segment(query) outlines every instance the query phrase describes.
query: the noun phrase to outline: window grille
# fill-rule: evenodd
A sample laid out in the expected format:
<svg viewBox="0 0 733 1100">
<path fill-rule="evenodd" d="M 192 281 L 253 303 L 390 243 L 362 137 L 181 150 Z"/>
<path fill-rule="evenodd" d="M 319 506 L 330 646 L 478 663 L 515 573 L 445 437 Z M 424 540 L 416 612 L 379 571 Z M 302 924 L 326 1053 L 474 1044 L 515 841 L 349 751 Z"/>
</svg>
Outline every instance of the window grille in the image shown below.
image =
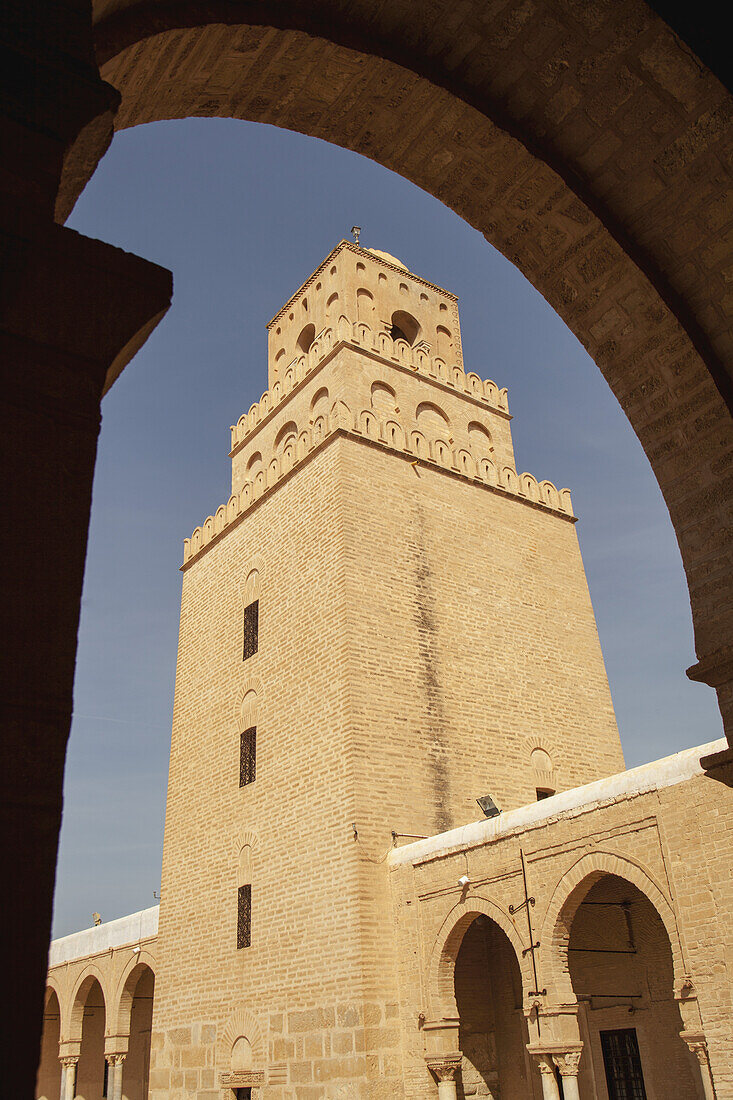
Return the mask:
<svg viewBox="0 0 733 1100">
<path fill-rule="evenodd" d="M 636 1032 L 635 1028 L 625 1029 L 601 1030 L 600 1036 L 609 1100 L 646 1100 L 646 1095 Z"/>
<path fill-rule="evenodd" d="M 239 786 L 242 787 L 255 781 L 256 773 L 256 727 L 250 727 L 241 734 L 240 739 L 240 771 Z"/>
<path fill-rule="evenodd" d="M 257 652 L 258 648 L 258 600 L 255 600 L 244 609 L 244 628 L 243 651 L 243 660 L 247 659 Z"/>
<path fill-rule="evenodd" d="M 251 945 L 251 884 L 239 886 L 238 893 L 237 949 L 246 948 Z"/>
</svg>

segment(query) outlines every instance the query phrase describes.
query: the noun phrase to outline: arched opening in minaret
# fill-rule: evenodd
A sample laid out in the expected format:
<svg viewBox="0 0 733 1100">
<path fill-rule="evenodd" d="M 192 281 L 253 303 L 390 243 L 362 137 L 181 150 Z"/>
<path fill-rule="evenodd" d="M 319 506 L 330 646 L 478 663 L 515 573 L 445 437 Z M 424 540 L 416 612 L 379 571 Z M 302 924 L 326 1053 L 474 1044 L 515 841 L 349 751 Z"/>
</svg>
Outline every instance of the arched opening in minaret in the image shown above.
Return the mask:
<svg viewBox="0 0 733 1100">
<path fill-rule="evenodd" d="M 456 958 L 454 977 L 455 996 L 459 1019 L 459 1047 L 462 1059 L 457 1088 L 459 1100 L 469 1100 L 474 1097 L 495 1100 L 516 1097 L 531 1097 L 539 1078 L 528 1060 L 526 1045 L 529 1040 L 524 1012 L 521 975 L 515 951 L 503 930 L 488 916 L 481 914 L 467 927 Z"/>
<path fill-rule="evenodd" d="M 411 347 L 415 343 L 420 333 L 421 329 L 419 322 L 412 315 L 407 312 L 399 309 L 392 314 L 390 335 L 391 334 L 393 341 L 398 339 L 405 340 Z"/>
<path fill-rule="evenodd" d="M 579 1027 L 584 1046 L 579 1068 L 580 1096 L 594 1095 L 594 1090 L 603 1090 L 610 1100 L 623 1100 L 627 1097 L 658 1097 L 674 1095 L 675 1100 L 704 1100 L 700 1067 L 679 1034 L 685 1029 L 676 994 L 670 937 L 655 906 L 637 886 L 618 875 L 594 873 L 582 881 L 568 897 L 559 922 L 570 929 L 566 947 L 568 972 L 579 1007 Z"/>
<path fill-rule="evenodd" d="M 36 1086 L 36 1100 L 58 1100 L 60 1094 L 62 1070 L 59 1054 L 60 1022 L 60 1007 L 58 997 L 54 990 L 47 989 L 44 1010 L 40 1058 Z"/>
<path fill-rule="evenodd" d="M 307 353 L 313 343 L 315 336 L 315 325 L 312 323 L 308 323 L 300 332 L 297 342 L 298 347 L 303 353 Z"/>
</svg>

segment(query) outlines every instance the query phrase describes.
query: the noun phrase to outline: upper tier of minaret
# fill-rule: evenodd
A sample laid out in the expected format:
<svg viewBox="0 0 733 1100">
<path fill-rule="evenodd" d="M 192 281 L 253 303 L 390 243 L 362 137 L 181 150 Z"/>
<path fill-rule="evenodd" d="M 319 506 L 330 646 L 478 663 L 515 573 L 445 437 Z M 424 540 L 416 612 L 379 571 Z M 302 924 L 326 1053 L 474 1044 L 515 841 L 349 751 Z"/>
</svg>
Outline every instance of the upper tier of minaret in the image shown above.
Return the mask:
<svg viewBox="0 0 733 1100">
<path fill-rule="evenodd" d="M 337 329 L 341 317 L 353 324 L 363 321 L 375 335 L 380 332 L 404 339 L 411 347 L 424 349 L 431 357 L 440 357 L 448 364 L 463 367 L 457 296 L 410 272 L 401 261 L 383 251 L 361 247 L 343 239 L 279 311 L 268 325 L 268 383 L 271 388 L 294 360 L 308 351 L 312 343 L 327 328 Z"/>
</svg>

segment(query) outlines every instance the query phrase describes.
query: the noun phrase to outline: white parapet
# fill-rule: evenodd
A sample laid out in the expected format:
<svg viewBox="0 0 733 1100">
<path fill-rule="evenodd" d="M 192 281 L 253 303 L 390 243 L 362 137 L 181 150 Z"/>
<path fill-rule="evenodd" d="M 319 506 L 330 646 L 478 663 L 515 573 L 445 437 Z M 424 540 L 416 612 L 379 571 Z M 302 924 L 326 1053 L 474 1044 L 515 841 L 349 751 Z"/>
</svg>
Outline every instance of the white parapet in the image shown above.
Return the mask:
<svg viewBox="0 0 733 1100">
<path fill-rule="evenodd" d="M 565 791 L 488 819 L 483 819 L 397 848 L 389 854 L 389 865 L 395 866 L 438 858 L 455 850 L 493 842 L 508 834 L 531 827 L 560 815 L 586 812 L 597 805 L 633 797 L 675 785 L 705 773 L 700 758 L 722 751 L 728 744 L 725 737 L 715 741 L 681 751 L 672 755 L 576 788 Z"/>
<path fill-rule="evenodd" d="M 157 936 L 158 928 L 159 906 L 152 907 L 69 935 L 52 941 L 49 952 L 49 968 L 80 958 L 93 955 L 126 945 L 131 945 Z"/>
</svg>

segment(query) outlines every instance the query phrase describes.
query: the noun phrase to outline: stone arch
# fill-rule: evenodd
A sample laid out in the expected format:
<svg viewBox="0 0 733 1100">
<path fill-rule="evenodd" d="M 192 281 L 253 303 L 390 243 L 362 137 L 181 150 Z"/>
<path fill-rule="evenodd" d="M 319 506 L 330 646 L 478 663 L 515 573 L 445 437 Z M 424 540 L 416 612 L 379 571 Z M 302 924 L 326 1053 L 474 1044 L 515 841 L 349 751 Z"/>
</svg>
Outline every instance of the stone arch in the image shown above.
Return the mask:
<svg viewBox="0 0 733 1100">
<path fill-rule="evenodd" d="M 61 984 L 54 973 L 50 971 L 47 975 L 46 980 L 46 990 L 44 996 L 44 1004 L 50 993 L 55 994 L 59 1003 L 60 1013 L 61 1036 L 65 1038 L 67 1030 L 67 1019 L 70 1012 L 71 1003 L 62 989 Z"/>
<path fill-rule="evenodd" d="M 232 837 L 232 852 L 236 858 L 244 847 L 249 847 L 253 856 L 256 854 L 259 848 L 259 839 L 258 835 L 255 831 L 244 829 Z"/>
<path fill-rule="evenodd" d="M 109 1021 L 108 1031 L 119 1036 L 128 1036 L 130 1031 L 130 1019 L 136 987 L 147 970 L 155 977 L 157 964 L 156 960 L 148 949 L 143 948 L 139 952 L 132 954 L 119 979 L 114 999 L 109 1009 Z"/>
<path fill-rule="evenodd" d="M 297 425 L 294 420 L 289 420 L 281 427 L 277 433 L 274 444 L 275 449 L 281 446 L 290 438 L 293 437 L 297 437 L 298 431 Z"/>
<path fill-rule="evenodd" d="M 242 1037 L 247 1039 L 251 1047 L 253 1068 L 264 1067 L 266 1060 L 266 1051 L 265 1030 L 255 1015 L 243 1005 L 235 1009 L 218 1032 L 216 1048 L 217 1065 L 220 1072 L 229 1072 L 231 1068 L 231 1053 L 238 1039 Z"/>
<path fill-rule="evenodd" d="M 235 695 L 235 722 L 244 729 L 243 723 L 247 722 L 250 718 L 256 719 L 259 705 L 263 692 L 262 680 L 257 676 L 249 676 L 238 688 Z"/>
<path fill-rule="evenodd" d="M 525 993 L 532 988 L 532 977 L 527 958 L 521 954 L 526 946 L 523 938 L 509 915 L 497 904 L 491 900 L 480 896 L 473 896 L 455 905 L 446 917 L 438 933 L 429 958 L 427 970 L 427 993 L 432 1019 L 451 1019 L 457 1017 L 457 1008 L 453 982 L 454 968 L 462 940 L 469 927 L 479 915 L 488 916 L 506 935 L 516 955 Z"/>
<path fill-rule="evenodd" d="M 303 353 L 307 353 L 312 345 L 316 335 L 315 324 L 309 323 L 304 326 L 299 335 L 296 343 L 299 350 Z"/>
<path fill-rule="evenodd" d="M 57 1100 L 60 1094 L 62 1078 L 59 1043 L 62 1033 L 62 1018 L 61 998 L 52 982 L 47 982 L 44 1005 L 40 1052 L 36 1080 L 36 1100 Z"/>
<path fill-rule="evenodd" d="M 109 1032 L 109 1007 L 111 1003 L 110 991 L 100 969 L 93 965 L 89 965 L 76 983 L 72 1006 L 69 1029 L 69 1039 L 80 1046 L 76 1071 L 77 1093 L 82 1097 L 102 1096 L 105 1067 L 106 1036 Z M 94 1005 L 93 1001 L 97 991 L 101 998 L 101 1005 Z"/>
<path fill-rule="evenodd" d="M 373 322 L 375 306 L 373 294 L 365 287 L 359 287 L 356 292 L 357 308 L 357 321 L 371 325 Z"/>
<path fill-rule="evenodd" d="M 494 450 L 491 433 L 488 427 L 479 421 L 473 420 L 468 423 L 467 430 L 469 444 L 472 454 L 477 461 L 483 457 L 487 457 Z"/>
<path fill-rule="evenodd" d="M 385 382 L 378 380 L 372 383 L 371 388 L 371 406 L 378 416 L 394 416 L 397 405 L 397 401 L 395 389 Z"/>
<path fill-rule="evenodd" d="M 419 428 L 427 435 L 434 435 L 441 431 L 450 431 L 450 418 L 442 407 L 433 402 L 423 401 L 418 404 L 415 414 L 415 418 Z"/>
<path fill-rule="evenodd" d="M 243 608 L 260 598 L 262 579 L 264 568 L 264 559 L 259 555 L 255 555 L 248 562 L 239 582 L 239 588 L 241 603 Z"/>
<path fill-rule="evenodd" d="M 391 322 L 391 336 L 394 341 L 403 340 L 411 347 L 416 343 L 421 331 L 421 326 L 417 319 L 411 314 L 404 310 L 398 310 L 392 313 Z"/>
<path fill-rule="evenodd" d="M 582 900 L 593 885 L 605 875 L 612 875 L 630 882 L 646 897 L 658 914 L 665 928 L 671 948 L 675 987 L 681 989 L 686 975 L 674 910 L 670 899 L 648 871 L 631 859 L 614 853 L 601 850 L 582 856 L 562 877 L 555 888 L 543 921 L 540 936 L 541 943 L 548 946 L 542 956 L 542 973 L 550 998 L 560 1003 L 573 1003 L 575 996 L 570 978 L 567 951 L 573 919 Z"/>
<path fill-rule="evenodd" d="M 440 324 L 436 330 L 436 354 L 447 361 L 453 359 L 453 337 L 451 332 L 446 325 Z"/>
<path fill-rule="evenodd" d="M 329 405 L 329 392 L 327 387 L 319 387 L 311 400 L 310 407 L 311 416 L 323 415 L 327 412 Z"/>
<path fill-rule="evenodd" d="M 95 981 L 99 984 L 107 1013 L 110 1002 L 109 990 L 106 988 L 107 982 L 101 970 L 94 964 L 89 964 L 78 977 L 74 985 L 69 1001 L 68 1032 L 62 1037 L 66 1040 L 80 1042 L 82 1037 L 82 1027 L 84 1008 L 87 996 Z"/>
</svg>

